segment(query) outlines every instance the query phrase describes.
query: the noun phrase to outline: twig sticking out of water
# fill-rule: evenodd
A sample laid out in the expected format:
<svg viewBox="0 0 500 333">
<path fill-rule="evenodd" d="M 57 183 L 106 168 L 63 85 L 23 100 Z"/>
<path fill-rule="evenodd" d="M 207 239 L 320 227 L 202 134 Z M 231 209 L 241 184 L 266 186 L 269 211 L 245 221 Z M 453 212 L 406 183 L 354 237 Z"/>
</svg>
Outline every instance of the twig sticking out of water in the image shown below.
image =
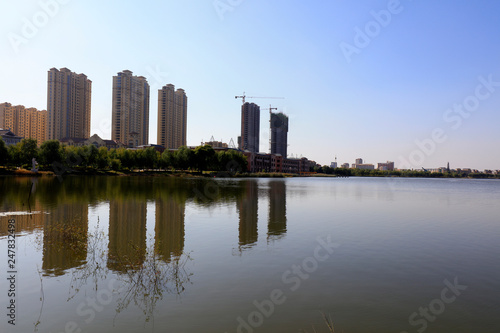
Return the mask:
<svg viewBox="0 0 500 333">
<path fill-rule="evenodd" d="M 45 297 L 44 296 L 43 284 L 42 273 L 37 266 L 37 271 L 39 275 L 40 281 L 40 286 L 41 284 L 40 291 L 40 300 L 42 303 L 40 309 L 40 311 L 39 316 L 37 320 L 34 324 L 34 332 L 37 332 L 38 330 L 38 326 L 41 322 L 40 321 L 42 314 Z"/>
</svg>

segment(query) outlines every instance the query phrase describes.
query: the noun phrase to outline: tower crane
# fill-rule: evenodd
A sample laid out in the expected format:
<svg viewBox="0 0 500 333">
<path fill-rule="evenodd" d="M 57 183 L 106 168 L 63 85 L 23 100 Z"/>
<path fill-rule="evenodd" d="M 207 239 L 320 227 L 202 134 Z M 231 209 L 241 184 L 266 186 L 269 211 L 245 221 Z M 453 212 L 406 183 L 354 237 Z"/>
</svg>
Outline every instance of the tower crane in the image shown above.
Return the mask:
<svg viewBox="0 0 500 333">
<path fill-rule="evenodd" d="M 246 96 L 245 92 L 243 92 L 243 95 L 239 96 L 235 96 L 235 99 L 241 98 L 243 104 L 245 103 L 245 99 L 248 98 L 254 98 L 271 99 L 284 99 L 284 97 L 260 97 L 250 96 Z"/>
<path fill-rule="evenodd" d="M 263 110 L 269 110 L 270 113 L 272 113 L 272 110 L 276 110 L 277 112 L 278 108 L 273 108 L 270 104 L 270 107 L 268 108 L 260 109 Z"/>
<path fill-rule="evenodd" d="M 270 129 L 272 129 L 272 110 L 278 110 L 278 108 L 273 108 L 270 103 L 269 108 L 261 109 L 264 110 L 269 110 L 269 119 Z M 271 152 L 272 150 L 272 134 L 270 131 L 269 138 L 269 148 Z"/>
</svg>

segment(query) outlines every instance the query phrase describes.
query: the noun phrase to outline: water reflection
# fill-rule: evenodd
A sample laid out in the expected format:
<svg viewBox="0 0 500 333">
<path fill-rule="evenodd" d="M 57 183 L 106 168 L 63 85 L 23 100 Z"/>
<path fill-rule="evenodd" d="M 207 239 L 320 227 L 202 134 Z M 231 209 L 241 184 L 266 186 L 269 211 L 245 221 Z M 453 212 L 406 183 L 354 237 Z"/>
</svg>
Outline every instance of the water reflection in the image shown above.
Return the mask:
<svg viewBox="0 0 500 333">
<path fill-rule="evenodd" d="M 109 232 L 108 255 L 107 267 L 110 269 L 117 272 L 125 272 L 129 267 L 140 266 L 144 263 L 146 244 L 146 225 L 147 205 L 145 201 L 131 199 L 125 199 L 111 200 L 109 206 Z"/>
<path fill-rule="evenodd" d="M 160 259 L 169 262 L 173 259 L 178 259 L 183 252 L 184 248 L 185 226 L 184 227 L 185 211 L 185 198 L 161 197 L 156 200 L 155 223 L 155 249 Z"/>
<path fill-rule="evenodd" d="M 284 181 L 271 181 L 269 184 L 269 190 L 268 194 L 269 198 L 269 208 L 268 231 L 268 240 L 275 240 L 283 237 L 286 232 L 286 226 L 287 222 L 286 213 L 286 185 Z"/>
<path fill-rule="evenodd" d="M 32 192 L 30 178 L 0 178 L 0 247 L 6 248 L 6 212 L 15 212 L 18 236 L 25 236 L 19 244 L 20 282 L 24 291 L 19 300 L 27 319 L 19 331 L 30 332 L 30 318 L 37 315 L 41 306 L 40 296 L 46 295 L 45 311 L 41 316 L 40 332 L 64 331 L 66 322 L 76 320 L 83 331 L 134 332 L 141 330 L 187 332 L 212 332 L 237 331 L 235 318 L 255 312 L 254 299 L 263 304 L 275 288 L 288 292 L 289 285 L 281 280 L 282 274 L 312 255 L 319 235 L 331 235 L 334 240 L 342 243 L 342 248 L 318 266 L 296 293 L 286 294 L 288 301 L 258 329 L 264 332 L 289 331 L 314 322 L 318 310 L 337 314 L 336 323 L 347 332 L 373 332 L 400 331 L 408 327 L 408 315 L 439 295 L 443 280 L 458 276 L 461 283 L 471 287 L 439 318 L 442 328 L 459 324 L 470 331 L 492 332 L 499 297 L 495 283 L 498 272 L 499 205 L 500 187 L 497 182 L 484 181 L 352 179 L 184 179 L 153 177 L 67 177 L 61 182 L 56 178 L 40 178 Z M 110 281 L 115 281 L 107 304 L 89 326 L 77 312 L 80 305 L 107 292 Z M 40 265 L 43 269 L 43 295 L 35 292 L 42 286 L 37 271 Z M 238 248 L 245 259 L 231 256 L 231 248 Z M 152 328 L 144 322 L 154 315 L 158 316 Z M 33 215 L 16 215 L 31 210 Z M 63 290 L 70 284 L 70 294 Z M 190 264 L 190 253 L 196 261 Z"/>
<path fill-rule="evenodd" d="M 241 251 L 252 247 L 258 242 L 259 202 L 259 187 L 264 187 L 268 197 L 267 240 L 276 240 L 286 235 L 286 185 L 284 180 L 272 180 L 267 183 L 253 179 L 237 180 L 184 179 L 156 177 L 68 177 L 61 181 L 56 178 L 43 177 L 36 180 L 36 187 L 30 178 L 0 178 L 0 210 L 10 212 L 30 209 L 42 213 L 31 215 L 17 216 L 17 233 L 30 233 L 38 229 L 43 231 L 43 268 L 46 274 L 59 275 L 65 271 L 85 263 L 87 253 L 85 241 L 89 222 L 89 207 L 109 203 L 109 219 L 107 253 L 107 267 L 116 272 L 125 272 L 128 268 L 122 264 L 126 262 L 132 265 L 140 265 L 144 261 L 147 244 L 147 202 L 155 201 L 155 212 L 148 212 L 155 215 L 154 240 L 156 254 L 163 260 L 167 262 L 180 256 L 184 250 L 185 231 L 184 222 L 187 203 L 209 207 L 213 205 L 227 205 L 235 207 L 238 214 L 238 246 Z M 6 224 L 0 224 L 0 236 L 7 235 Z M 80 234 L 76 238 L 67 234 Z"/>
<path fill-rule="evenodd" d="M 242 181 L 241 186 L 244 188 L 243 195 L 238 199 L 237 206 L 239 218 L 239 244 L 240 250 L 251 247 L 257 242 L 258 236 L 258 187 L 255 180 L 248 180 L 246 181 Z"/>
<path fill-rule="evenodd" d="M 80 266 L 85 263 L 87 256 L 88 203 L 69 203 L 67 204 L 62 204 L 55 208 L 50 209 L 49 214 L 44 215 L 45 221 L 43 237 L 43 260 L 42 267 L 44 274 L 58 276 L 64 274 L 66 270 Z"/>
</svg>

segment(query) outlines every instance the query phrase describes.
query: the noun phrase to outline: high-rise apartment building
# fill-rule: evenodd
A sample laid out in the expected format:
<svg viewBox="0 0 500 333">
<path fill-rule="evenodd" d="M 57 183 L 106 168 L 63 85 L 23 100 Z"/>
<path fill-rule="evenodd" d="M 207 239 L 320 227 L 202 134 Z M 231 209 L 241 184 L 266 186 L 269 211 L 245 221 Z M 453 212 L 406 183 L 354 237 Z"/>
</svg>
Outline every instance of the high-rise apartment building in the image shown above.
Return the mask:
<svg viewBox="0 0 500 333">
<path fill-rule="evenodd" d="M 4 102 L 5 103 L 0 103 L 0 128 L 3 129 L 8 129 L 5 125 L 5 112 L 6 108 L 10 107 L 11 105 L 10 103 Z"/>
<path fill-rule="evenodd" d="M 147 145 L 149 142 L 149 113 L 150 87 L 145 77 L 141 76 L 133 76 L 131 71 L 125 70 L 113 77 L 112 110 L 112 140 L 117 140 L 129 147 L 135 147 L 141 145 Z"/>
<path fill-rule="evenodd" d="M 9 129 L 18 136 L 28 138 L 36 139 L 39 146 L 40 145 L 47 140 L 46 134 L 47 126 L 46 127 L 47 119 L 47 111 L 43 110 L 39 111 L 35 108 L 26 108 L 22 105 L 15 106 L 0 107 L 0 118 L 3 118 L 2 128 Z"/>
<path fill-rule="evenodd" d="M 52 67 L 48 72 L 47 107 L 47 139 L 80 138 L 86 139 L 90 137 L 91 111 L 91 89 L 92 81 L 88 79 L 86 75 L 82 74 L 77 74 L 66 68 L 57 69 Z"/>
<path fill-rule="evenodd" d="M 270 139 L 270 146 L 271 154 L 280 154 L 286 158 L 287 156 L 287 145 L 288 147 L 287 139 L 289 118 L 285 114 L 281 113 L 270 113 L 270 133 L 271 131 Z"/>
<path fill-rule="evenodd" d="M 259 152 L 260 120 L 260 108 L 257 104 L 245 102 L 242 106 L 241 113 L 241 136 L 239 139 L 239 148 L 243 150 L 247 150 L 251 152 Z"/>
<path fill-rule="evenodd" d="M 157 144 L 163 146 L 168 149 L 175 149 L 186 145 L 187 123 L 187 97 L 183 89 L 175 89 L 174 85 L 168 84 L 158 91 L 158 113 L 157 136 Z"/>
</svg>

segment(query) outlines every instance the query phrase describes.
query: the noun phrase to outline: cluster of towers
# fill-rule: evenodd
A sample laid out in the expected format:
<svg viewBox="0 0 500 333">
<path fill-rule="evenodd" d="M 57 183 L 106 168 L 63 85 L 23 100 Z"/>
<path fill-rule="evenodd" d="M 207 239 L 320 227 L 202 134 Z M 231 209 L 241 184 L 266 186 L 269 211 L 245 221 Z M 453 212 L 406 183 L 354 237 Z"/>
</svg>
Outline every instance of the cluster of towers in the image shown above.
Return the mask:
<svg viewBox="0 0 500 333">
<path fill-rule="evenodd" d="M 78 74 L 66 68 L 52 68 L 48 71 L 47 90 L 47 110 L 26 109 L 22 106 L 13 106 L 8 103 L 0 104 L 0 127 L 12 129 L 18 135 L 35 138 L 41 143 L 46 140 L 88 139 L 91 133 L 91 109 L 92 81 L 84 74 Z M 126 147 L 135 147 L 149 144 L 149 123 L 150 85 L 144 76 L 135 76 L 130 70 L 124 70 L 112 78 L 112 110 L 111 139 Z M 176 149 L 187 144 L 187 96 L 183 89 L 175 89 L 174 85 L 168 84 L 158 90 L 157 144 L 169 149 Z M 241 134 L 238 138 L 238 149 L 258 154 L 260 145 L 260 106 L 254 103 L 245 102 L 245 96 L 236 96 L 244 98 L 241 110 Z M 289 121 L 285 114 L 271 112 L 277 108 L 269 107 L 270 133 L 270 153 L 287 157 L 287 140 Z"/>
<path fill-rule="evenodd" d="M 48 71 L 47 124 L 47 139 L 81 138 L 86 139 L 90 137 L 91 102 L 91 88 L 92 82 L 83 74 L 76 74 L 65 68 L 59 69 L 53 68 Z M 124 70 L 113 77 L 112 100 L 112 139 L 117 141 L 129 147 L 134 147 L 149 144 L 149 117 L 150 87 L 146 78 L 142 76 L 134 76 L 130 70 Z M 187 97 L 183 89 L 176 89 L 172 84 L 168 84 L 158 91 L 158 125 L 157 143 L 169 149 L 175 149 L 186 144 L 187 120 Z"/>
<path fill-rule="evenodd" d="M 259 152 L 260 138 L 260 106 L 254 103 L 245 102 L 242 106 L 241 111 L 241 135 L 238 139 L 238 145 L 241 150 L 253 152 Z M 287 149 L 288 145 L 287 141 L 288 127 L 288 116 L 281 112 L 276 114 L 272 112 L 273 108 L 269 107 L 270 117 L 270 154 L 279 154 L 287 158 Z"/>
</svg>

